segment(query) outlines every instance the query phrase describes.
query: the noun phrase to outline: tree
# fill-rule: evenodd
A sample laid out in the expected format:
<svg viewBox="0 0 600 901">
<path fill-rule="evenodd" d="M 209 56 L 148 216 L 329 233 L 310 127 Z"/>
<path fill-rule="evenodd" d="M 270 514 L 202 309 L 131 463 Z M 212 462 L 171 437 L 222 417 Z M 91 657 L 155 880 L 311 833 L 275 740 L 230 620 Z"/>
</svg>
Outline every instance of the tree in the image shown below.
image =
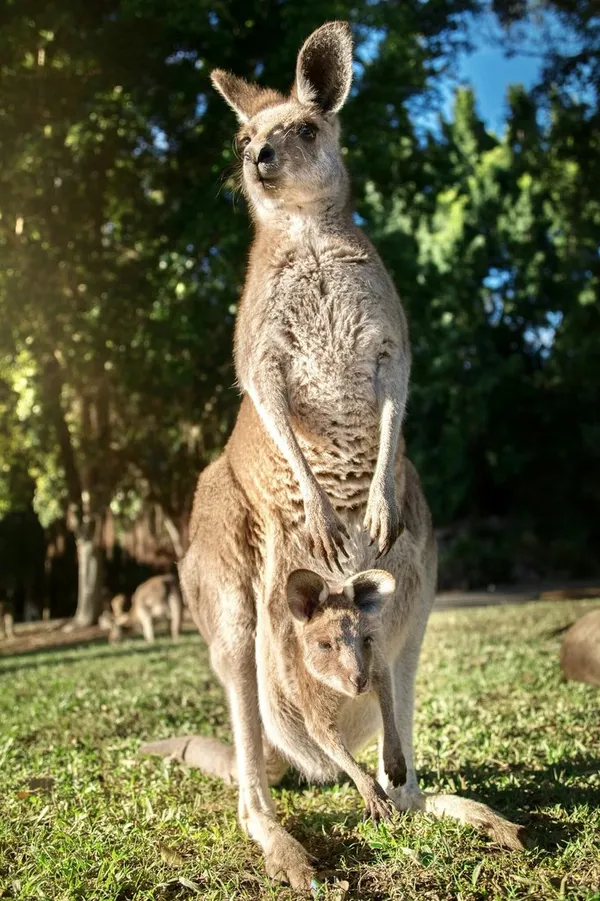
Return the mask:
<svg viewBox="0 0 600 901">
<path fill-rule="evenodd" d="M 155 118 L 165 96 L 143 100 L 146 90 L 169 83 L 169 56 L 187 43 L 176 20 L 157 47 L 157 19 L 137 22 L 136 11 L 127 4 L 74 5 L 67 11 L 59 5 L 28 3 L 27 7 L 7 4 L 1 25 L 6 39 L 2 73 L 2 249 L 5 262 L 1 296 L 5 321 L 4 354 L 14 368 L 24 354 L 30 364 L 23 390 L 33 396 L 37 410 L 27 424 L 35 432 L 51 430 L 60 477 L 52 483 L 61 495 L 51 501 L 67 504 L 77 539 L 80 581 L 77 621 L 87 624 L 97 616 L 102 582 L 100 539 L 105 514 L 131 459 L 127 442 L 136 445 L 131 426 L 145 424 L 135 417 L 123 427 L 120 411 L 133 406 L 132 382 L 148 376 L 159 346 L 148 349 L 167 313 L 161 301 L 179 263 L 178 254 L 168 253 L 169 231 L 165 230 L 163 189 L 180 163 L 158 149 Z M 213 317 L 200 317 L 202 328 L 199 341 L 190 314 L 185 336 L 175 334 L 170 342 L 189 355 L 200 350 L 206 362 L 208 339 L 202 333 Z M 170 123 L 175 133 L 183 115 L 193 115 L 198 94 L 188 77 L 187 97 L 179 97 L 177 78 L 169 86 L 179 103 Z M 221 316 L 210 348 L 219 348 L 218 333 L 229 329 Z M 195 392 L 205 404 L 215 391 L 214 384 Z M 193 377 L 193 365 L 182 372 L 186 382 Z M 143 404 L 157 401 L 147 390 Z M 178 202 L 174 199 L 168 212 L 172 218 Z M 178 407 L 171 395 L 168 406 Z M 142 372 L 131 371 L 142 362 Z"/>
<path fill-rule="evenodd" d="M 368 166 L 377 185 L 401 178 L 404 166 L 418 173 L 407 109 L 412 98 L 425 91 L 459 39 L 460 16 L 471 7 L 468 0 L 444 0 L 435 4 L 383 2 L 282 4 L 269 0 L 209 4 L 179 0 L 102 0 L 69 3 L 9 0 L 0 11 L 2 35 L 0 169 L 0 314 L 6 326 L 0 337 L 1 367 L 22 373 L 17 391 L 30 412 L 19 424 L 36 450 L 36 504 L 46 520 L 66 507 L 76 535 L 79 567 L 78 623 L 91 623 L 97 615 L 102 583 L 100 536 L 109 506 L 123 513 L 144 503 L 160 503 L 173 524 L 173 540 L 180 552 L 184 541 L 181 525 L 195 470 L 210 459 L 222 444 L 236 404 L 230 360 L 231 332 L 248 238 L 247 217 L 230 215 L 235 196 L 235 154 L 230 143 L 234 125 L 209 87 L 207 73 L 216 65 L 255 75 L 275 87 L 289 87 L 296 50 L 309 31 L 327 19 L 350 14 L 355 24 L 360 59 L 354 97 L 346 110 L 347 138 L 360 199 Z"/>
<path fill-rule="evenodd" d="M 379 246 L 395 274 L 409 311 L 414 348 L 413 385 L 407 427 L 409 450 L 417 460 L 439 526 L 462 520 L 475 524 L 493 517 L 512 523 L 508 546 L 490 547 L 491 560 L 481 562 L 482 546 L 470 557 L 472 580 L 505 578 L 514 560 L 526 561 L 539 571 L 552 565 L 555 571 L 592 571 L 596 563 L 592 550 L 598 537 L 593 510 L 600 490 L 596 430 L 600 375 L 592 360 L 598 357 L 598 208 L 572 137 L 585 113 L 556 98 L 549 123 L 539 122 L 537 103 L 519 88 L 511 91 L 509 121 L 502 139 L 487 133 L 476 115 L 471 91 L 458 92 L 452 122 L 442 124 L 440 138 L 431 137 L 428 152 L 430 179 L 425 191 L 408 207 L 397 194 L 388 198 L 389 214 L 377 191 L 372 193 L 371 216 Z"/>
</svg>

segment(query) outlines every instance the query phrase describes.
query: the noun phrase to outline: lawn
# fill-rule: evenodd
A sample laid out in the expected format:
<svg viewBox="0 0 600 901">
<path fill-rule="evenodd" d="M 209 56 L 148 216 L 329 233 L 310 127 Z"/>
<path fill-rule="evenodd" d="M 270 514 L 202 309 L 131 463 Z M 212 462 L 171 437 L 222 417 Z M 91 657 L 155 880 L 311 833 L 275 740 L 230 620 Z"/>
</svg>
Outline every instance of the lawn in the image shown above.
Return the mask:
<svg viewBox="0 0 600 901">
<path fill-rule="evenodd" d="M 485 801 L 526 826 L 536 845 L 526 852 L 503 852 L 475 831 L 422 815 L 407 815 L 378 828 L 363 823 L 360 797 L 349 782 L 318 789 L 290 777 L 275 794 L 278 811 L 290 830 L 319 858 L 321 870 L 330 881 L 317 894 L 324 899 L 459 899 L 556 898 L 600 900 L 600 696 L 598 689 L 560 681 L 556 630 L 595 606 L 589 600 L 437 613 L 430 620 L 419 676 L 416 732 L 417 764 L 426 788 L 461 792 Z M 139 640 L 0 658 L 0 898 L 99 901 L 128 901 L 132 899 L 230 899 L 291 898 L 291 892 L 266 880 L 258 850 L 237 831 L 235 789 L 168 762 L 135 756 L 140 741 L 195 731 L 227 738 L 227 715 L 223 695 L 208 669 L 206 651 L 199 638 L 189 632 L 178 645 L 163 637 L 151 648 Z"/>
</svg>

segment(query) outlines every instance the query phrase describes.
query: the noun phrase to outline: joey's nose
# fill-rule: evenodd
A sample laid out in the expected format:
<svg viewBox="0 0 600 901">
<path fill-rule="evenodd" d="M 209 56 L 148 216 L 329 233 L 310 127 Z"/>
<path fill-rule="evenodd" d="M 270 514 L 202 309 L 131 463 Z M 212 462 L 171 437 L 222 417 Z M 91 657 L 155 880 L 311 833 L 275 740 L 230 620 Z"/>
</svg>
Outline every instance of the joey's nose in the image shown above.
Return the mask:
<svg viewBox="0 0 600 901">
<path fill-rule="evenodd" d="M 266 143 L 260 150 L 257 156 L 256 161 L 258 165 L 262 163 L 267 164 L 273 162 L 275 158 L 275 152 L 273 148 L 270 144 Z"/>
</svg>

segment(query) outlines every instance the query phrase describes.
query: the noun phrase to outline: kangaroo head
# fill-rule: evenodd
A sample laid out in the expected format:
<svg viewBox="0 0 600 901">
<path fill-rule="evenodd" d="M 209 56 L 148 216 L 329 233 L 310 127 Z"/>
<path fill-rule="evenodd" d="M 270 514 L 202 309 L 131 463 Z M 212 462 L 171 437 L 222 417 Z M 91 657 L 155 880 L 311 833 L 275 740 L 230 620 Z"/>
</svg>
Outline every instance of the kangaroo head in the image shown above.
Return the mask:
<svg viewBox="0 0 600 901">
<path fill-rule="evenodd" d="M 263 88 L 217 68 L 211 74 L 212 83 L 235 112 L 240 123 L 237 142 L 242 162 L 242 180 L 245 192 L 255 215 L 262 220 L 276 215 L 278 211 L 312 211 L 316 205 L 320 208 L 344 208 L 348 198 L 348 179 L 341 155 L 337 114 L 349 93 L 352 77 L 352 41 L 349 25 L 344 22 L 330 22 L 317 29 L 306 41 L 298 54 L 295 81 L 288 97 L 274 90 Z"/>
<path fill-rule="evenodd" d="M 339 593 L 331 592 L 325 581 L 316 573 L 306 570 L 296 570 L 290 574 L 287 586 L 288 603 L 294 619 L 305 667 L 311 675 L 339 693 L 353 697 L 370 689 L 374 651 L 382 608 L 386 600 L 395 590 L 395 580 L 389 573 L 378 570 L 364 571 L 347 580 Z"/>
<path fill-rule="evenodd" d="M 126 602 L 126 598 L 124 594 L 116 594 L 112 599 L 110 603 L 111 608 L 113 616 L 117 620 L 124 615 Z"/>
</svg>

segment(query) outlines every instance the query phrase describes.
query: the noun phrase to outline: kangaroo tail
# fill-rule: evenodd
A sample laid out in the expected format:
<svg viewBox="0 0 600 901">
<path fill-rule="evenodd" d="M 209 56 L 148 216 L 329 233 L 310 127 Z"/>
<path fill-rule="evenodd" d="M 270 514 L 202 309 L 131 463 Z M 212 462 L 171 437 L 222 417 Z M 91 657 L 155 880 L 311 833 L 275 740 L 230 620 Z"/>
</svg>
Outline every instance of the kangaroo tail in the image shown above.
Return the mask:
<svg viewBox="0 0 600 901">
<path fill-rule="evenodd" d="M 218 777 L 229 783 L 236 780 L 236 769 L 235 752 L 233 747 L 211 738 L 197 735 L 172 738 L 143 744 L 139 750 L 140 754 L 164 757 L 184 764 L 189 767 L 199 769 L 206 774 Z"/>
<path fill-rule="evenodd" d="M 437 817 L 447 816 L 483 831 L 497 844 L 512 850 L 521 850 L 527 847 L 525 828 L 506 819 L 485 804 L 450 794 L 430 794 L 426 793 L 421 795 L 420 805 L 421 809 Z"/>
</svg>

